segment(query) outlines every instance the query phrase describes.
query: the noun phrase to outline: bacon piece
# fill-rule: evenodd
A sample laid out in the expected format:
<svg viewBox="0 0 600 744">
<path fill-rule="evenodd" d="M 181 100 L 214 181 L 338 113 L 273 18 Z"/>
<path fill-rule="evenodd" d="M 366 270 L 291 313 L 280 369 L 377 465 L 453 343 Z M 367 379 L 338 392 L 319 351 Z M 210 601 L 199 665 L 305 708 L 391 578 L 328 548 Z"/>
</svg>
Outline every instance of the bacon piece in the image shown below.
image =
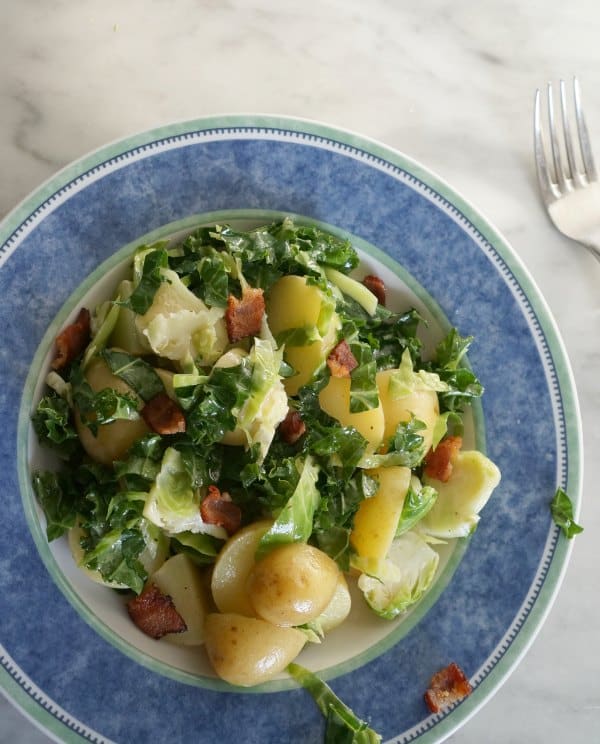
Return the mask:
<svg viewBox="0 0 600 744">
<path fill-rule="evenodd" d="M 144 420 L 151 430 L 162 435 L 174 434 L 186 431 L 186 423 L 184 415 L 182 411 L 179 407 L 165 392 L 161 392 L 148 401 L 141 410 L 141 415 Z"/>
<path fill-rule="evenodd" d="M 349 346 L 344 339 L 335 346 L 327 358 L 327 364 L 333 377 L 349 377 L 352 370 L 358 366 L 358 362 L 352 353 Z"/>
<path fill-rule="evenodd" d="M 260 332 L 265 309 L 263 290 L 259 288 L 245 288 L 242 292 L 242 296 L 239 300 L 233 295 L 229 295 L 227 302 L 227 309 L 225 313 L 225 321 L 230 342 L 234 343 L 248 336 L 255 336 Z"/>
<path fill-rule="evenodd" d="M 363 280 L 363 284 L 376 296 L 379 303 L 384 307 L 386 303 L 386 289 L 383 280 L 375 275 L 368 275 Z"/>
<path fill-rule="evenodd" d="M 456 663 L 452 662 L 451 664 L 437 672 L 431 679 L 429 687 L 424 695 L 425 701 L 429 709 L 433 713 L 438 713 L 442 708 L 447 707 L 464 698 L 472 692 L 472 688 L 463 671 Z"/>
<path fill-rule="evenodd" d="M 214 485 L 209 485 L 207 494 L 200 504 L 200 513 L 203 521 L 209 524 L 214 524 L 223 527 L 229 535 L 233 534 L 241 527 L 241 510 L 239 506 L 232 502 L 230 494 L 226 492 L 221 493 L 220 489 Z"/>
<path fill-rule="evenodd" d="M 90 338 L 90 312 L 85 308 L 81 308 L 75 322 L 69 325 L 60 332 L 55 340 L 56 352 L 51 365 L 54 370 L 59 370 L 64 368 L 71 364 L 78 355 L 84 350 L 88 343 Z"/>
<path fill-rule="evenodd" d="M 453 467 L 453 463 L 462 445 L 462 437 L 458 436 L 449 436 L 442 440 L 434 450 L 430 450 L 426 457 L 424 471 L 427 476 L 443 482 L 447 482 L 452 474 Z"/>
<path fill-rule="evenodd" d="M 279 425 L 279 430 L 282 438 L 287 444 L 295 444 L 306 431 L 306 426 L 297 410 L 289 410 L 285 418 Z"/>
<path fill-rule="evenodd" d="M 130 600 L 127 604 L 127 610 L 132 620 L 140 630 L 154 639 L 158 639 L 169 633 L 180 633 L 187 630 L 186 623 L 176 609 L 170 596 L 162 594 L 156 585 L 148 584 L 140 595 Z"/>
</svg>

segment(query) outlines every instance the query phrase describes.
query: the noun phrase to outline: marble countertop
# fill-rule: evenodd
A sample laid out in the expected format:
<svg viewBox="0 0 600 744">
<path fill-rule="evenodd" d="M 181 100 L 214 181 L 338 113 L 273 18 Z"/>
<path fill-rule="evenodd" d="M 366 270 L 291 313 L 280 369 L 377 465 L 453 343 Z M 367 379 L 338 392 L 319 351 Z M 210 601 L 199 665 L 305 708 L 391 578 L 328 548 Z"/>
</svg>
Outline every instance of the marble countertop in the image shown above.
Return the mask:
<svg viewBox="0 0 600 744">
<path fill-rule="evenodd" d="M 547 218 L 538 196 L 532 157 L 532 107 L 535 88 L 577 73 L 583 88 L 589 128 L 600 153 L 600 5 L 594 0 L 544 0 L 473 3 L 427 0 L 417 3 L 346 0 L 253 0 L 130 0 L 28 1 L 3 5 L 0 29 L 0 218 L 57 169 L 104 143 L 167 122 L 212 114 L 249 112 L 285 114 L 319 120 L 370 136 L 419 160 L 472 202 L 508 239 L 544 295 L 561 332 L 573 368 L 582 412 L 586 460 L 583 507 L 579 520 L 586 530 L 577 537 L 562 589 L 544 625 L 522 662 L 490 702 L 449 739 L 457 744 L 508 742 L 589 744 L 600 736 L 600 597 L 597 572 L 600 507 L 596 485 L 600 479 L 600 388 L 597 381 L 600 362 L 600 265 L 585 250 L 558 234 Z M 49 740 L 7 702 L 0 698 L 0 742 L 39 743 Z"/>
</svg>

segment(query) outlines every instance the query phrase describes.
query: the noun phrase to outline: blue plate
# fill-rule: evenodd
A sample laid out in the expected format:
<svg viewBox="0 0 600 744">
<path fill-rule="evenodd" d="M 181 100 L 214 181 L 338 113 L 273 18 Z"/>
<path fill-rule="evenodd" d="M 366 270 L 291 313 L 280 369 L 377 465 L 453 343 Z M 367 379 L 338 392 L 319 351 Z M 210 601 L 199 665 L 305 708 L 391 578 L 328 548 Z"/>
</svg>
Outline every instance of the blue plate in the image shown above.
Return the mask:
<svg viewBox="0 0 600 744">
<path fill-rule="evenodd" d="M 440 742 L 474 713 L 506 678 L 534 638 L 560 585 L 570 548 L 551 519 L 548 505 L 558 485 L 568 490 L 578 512 L 581 495 L 582 452 L 579 410 L 569 366 L 556 327 L 540 294 L 516 256 L 495 229 L 447 185 L 412 160 L 373 141 L 320 124 L 283 118 L 230 116 L 182 123 L 145 133 L 104 148 L 64 169 L 16 208 L 0 226 L 0 404 L 4 433 L 0 445 L 2 457 L 3 533 L 0 556 L 3 611 L 0 679 L 5 693 L 47 733 L 65 741 L 117 742 L 178 741 L 213 742 L 317 742 L 324 724 L 309 695 L 284 680 L 244 693 L 131 645 L 80 591 L 61 560 L 60 548 L 48 546 L 29 484 L 30 463 L 37 455 L 28 420 L 53 336 L 98 279 L 115 269 L 127 246 L 145 236 L 160 236 L 210 219 L 264 221 L 289 213 L 354 238 L 367 261 L 384 268 L 398 284 L 400 295 L 411 294 L 441 328 L 449 324 L 476 338 L 468 359 L 487 389 L 473 415 L 475 441 L 502 470 L 502 478 L 472 538 L 459 542 L 427 600 L 405 621 L 338 653 L 339 658 L 319 670 L 343 700 L 390 742 Z M 430 715 L 422 698 L 432 674 L 453 660 L 464 669 L 474 688 L 472 695 L 442 714 Z"/>
</svg>

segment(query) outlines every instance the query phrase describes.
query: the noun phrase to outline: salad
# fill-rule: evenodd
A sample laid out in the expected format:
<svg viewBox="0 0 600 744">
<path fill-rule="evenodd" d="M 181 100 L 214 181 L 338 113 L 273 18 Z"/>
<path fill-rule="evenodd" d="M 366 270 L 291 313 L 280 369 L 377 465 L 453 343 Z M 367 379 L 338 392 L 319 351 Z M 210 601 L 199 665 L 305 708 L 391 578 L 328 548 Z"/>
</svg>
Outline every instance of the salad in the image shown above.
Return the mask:
<svg viewBox="0 0 600 744">
<path fill-rule="evenodd" d="M 433 583 L 440 559 L 435 545 L 467 536 L 477 527 L 480 512 L 501 478 L 497 467 L 482 453 L 462 447 L 463 411 L 484 389 L 463 359 L 472 341 L 453 328 L 427 359 L 418 333 L 423 321 L 414 309 L 398 311 L 386 307 L 386 288 L 378 276 L 360 274 L 359 256 L 350 242 L 316 228 L 285 219 L 247 232 L 222 224 L 199 228 L 183 239 L 138 246 L 132 257 L 130 275 L 117 286 L 112 297 L 95 308 L 82 308 L 75 321 L 59 334 L 46 390 L 32 417 L 39 442 L 55 451 L 59 468 L 33 472 L 33 488 L 45 515 L 49 541 L 67 535 L 75 562 L 91 579 L 128 595 L 124 608 L 141 631 L 161 642 L 203 646 L 217 675 L 234 685 L 249 686 L 261 683 L 287 669 L 307 643 L 319 643 L 349 615 L 352 602 L 348 584 L 355 583 L 364 602 L 381 618 L 395 619 L 421 599 Z"/>
</svg>

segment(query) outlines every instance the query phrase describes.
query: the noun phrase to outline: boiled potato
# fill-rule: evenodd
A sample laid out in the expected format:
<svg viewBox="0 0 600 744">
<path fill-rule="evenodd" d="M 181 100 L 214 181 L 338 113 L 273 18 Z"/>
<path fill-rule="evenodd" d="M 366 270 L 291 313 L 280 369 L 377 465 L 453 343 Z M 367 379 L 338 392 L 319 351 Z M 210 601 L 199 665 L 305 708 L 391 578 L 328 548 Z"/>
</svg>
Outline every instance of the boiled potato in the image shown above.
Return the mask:
<svg viewBox="0 0 600 744">
<path fill-rule="evenodd" d="M 323 632 L 326 633 L 338 626 L 346 619 L 350 612 L 351 608 L 351 597 L 347 582 L 344 574 L 340 572 L 335 590 L 332 598 L 326 608 L 317 619 Z"/>
<path fill-rule="evenodd" d="M 322 308 L 323 298 L 321 291 L 317 286 L 307 284 L 305 276 L 287 275 L 279 279 L 270 290 L 266 302 L 266 307 L 270 329 L 275 336 L 283 331 L 317 326 Z M 296 371 L 295 375 L 284 380 L 287 395 L 295 395 L 301 387 L 309 381 L 315 372 L 325 361 L 327 356 L 335 344 L 340 323 L 338 316 L 334 313 L 327 331 L 320 340 L 304 346 L 292 346 L 286 344 L 284 358 Z"/>
<path fill-rule="evenodd" d="M 75 423 L 78 435 L 84 448 L 91 458 L 105 465 L 109 465 L 126 453 L 133 443 L 147 433 L 149 429 L 141 417 L 134 420 L 118 420 L 107 424 L 99 425 L 96 436 L 91 431 L 82 421 L 76 408 L 75 413 Z M 98 392 L 106 388 L 112 388 L 122 395 L 126 393 L 140 400 L 131 387 L 117 376 L 113 374 L 105 361 L 99 357 L 94 357 L 85 369 L 85 378 L 94 392 Z"/>
<path fill-rule="evenodd" d="M 285 275 L 278 280 L 270 289 L 266 302 L 270 329 L 276 335 L 285 330 L 317 325 L 322 303 L 322 292 L 316 285 L 307 284 L 305 276 Z"/>
<path fill-rule="evenodd" d="M 368 573 L 377 573 L 377 569 L 384 561 L 394 538 L 406 495 L 410 484 L 411 472 L 409 468 L 398 466 L 390 466 L 367 471 L 378 481 L 379 487 L 375 495 L 362 501 L 355 516 L 350 538 L 350 542 L 357 554 L 355 566 Z"/>
<path fill-rule="evenodd" d="M 431 448 L 433 438 L 434 428 L 439 415 L 439 403 L 437 393 L 432 390 L 417 390 L 398 398 L 393 398 L 389 393 L 389 378 L 398 370 L 392 369 L 377 372 L 376 379 L 380 401 L 384 414 L 385 423 L 383 436 L 386 441 L 393 436 L 399 423 L 409 421 L 413 415 L 427 426 L 418 433 L 424 438 L 425 453 Z"/>
<path fill-rule="evenodd" d="M 319 404 L 324 411 L 337 420 L 344 426 L 352 426 L 369 442 L 369 450 L 373 451 L 378 448 L 383 438 L 384 432 L 384 413 L 381 403 L 375 408 L 362 412 L 354 413 L 350 412 L 350 388 L 351 382 L 350 378 L 330 377 L 328 384 L 319 392 Z"/>
<path fill-rule="evenodd" d="M 211 581 L 211 588 L 214 601 L 219 611 L 224 613 L 231 612 L 251 617 L 256 615 L 249 598 L 246 585 L 250 573 L 253 569 L 255 564 L 255 554 L 260 540 L 263 535 L 272 525 L 272 521 L 264 520 L 249 525 L 236 532 L 226 543 L 221 550 L 214 565 Z"/>
<path fill-rule="evenodd" d="M 438 497 L 433 507 L 425 516 L 420 524 L 425 533 L 437 538 L 446 539 L 465 537 L 471 534 L 479 522 L 479 513 L 483 508 L 501 479 L 500 469 L 493 462 L 479 451 L 467 451 L 463 450 L 458 452 L 453 462 L 452 472 L 448 481 L 444 482 L 424 475 L 424 483 L 433 487 L 438 491 Z"/>
<path fill-rule="evenodd" d="M 261 619 L 248 617 L 234 613 L 212 613 L 206 616 L 205 629 L 205 645 L 209 660 L 218 676 L 233 685 L 252 686 L 267 681 L 280 672 L 301 652 L 307 638 L 303 632 L 296 629 L 275 626 Z"/>
<path fill-rule="evenodd" d="M 164 639 L 179 645 L 201 645 L 204 640 L 204 627 L 205 617 L 208 611 L 208 601 L 205 587 L 200 570 L 189 557 L 183 554 L 178 554 L 168 559 L 151 577 L 150 581 L 156 585 L 162 594 L 170 596 L 177 611 L 181 615 L 188 629 L 182 633 L 167 634 Z"/>
<path fill-rule="evenodd" d="M 300 625 L 315 619 L 323 612 L 333 597 L 338 581 L 340 571 L 336 563 L 323 551 L 304 543 L 291 543 L 275 548 L 257 563 L 249 575 L 247 587 L 251 602 L 258 616 L 276 625 L 287 626 Z"/>
</svg>

